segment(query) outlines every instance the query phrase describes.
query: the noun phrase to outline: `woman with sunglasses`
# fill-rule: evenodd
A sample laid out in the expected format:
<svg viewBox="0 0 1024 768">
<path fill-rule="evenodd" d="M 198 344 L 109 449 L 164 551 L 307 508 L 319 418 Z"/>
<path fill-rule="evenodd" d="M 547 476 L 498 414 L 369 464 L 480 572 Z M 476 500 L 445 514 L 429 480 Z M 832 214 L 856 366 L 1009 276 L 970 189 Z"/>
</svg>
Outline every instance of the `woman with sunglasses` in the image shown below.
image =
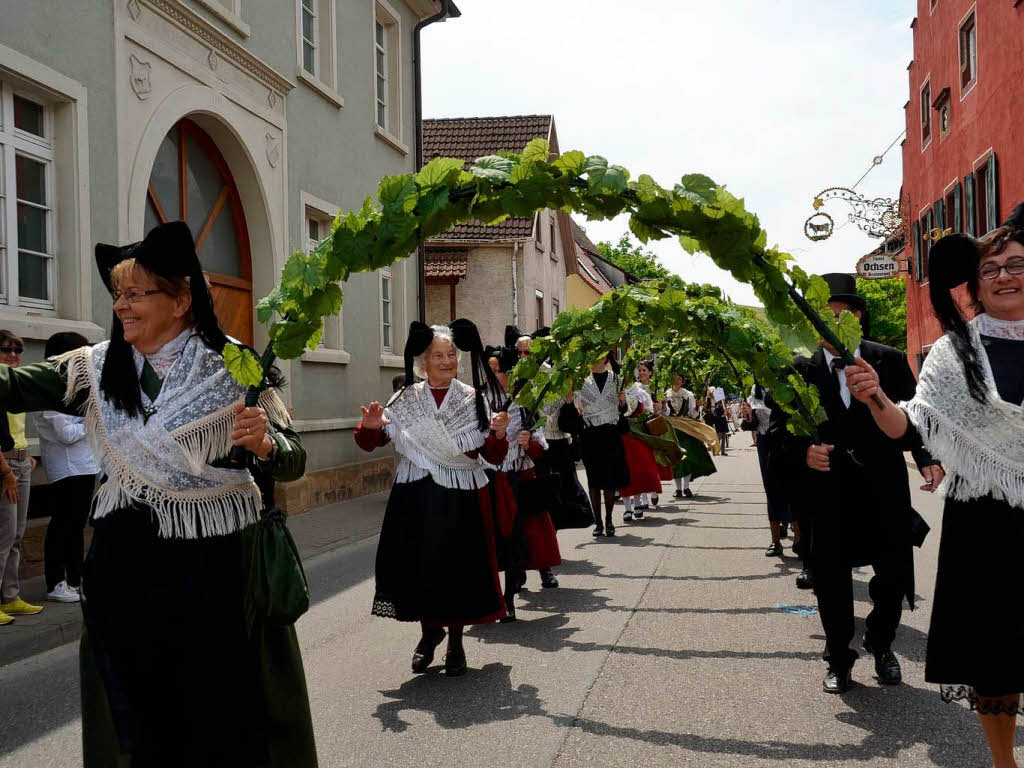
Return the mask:
<svg viewBox="0 0 1024 768">
<path fill-rule="evenodd" d="M 163 766 L 315 767 L 317 760 L 302 661 L 293 624 L 263 617 L 252 567 L 264 510 L 273 508 L 274 481 L 296 480 L 304 473 L 305 453 L 277 391 L 281 376 L 273 371 L 256 407 L 244 407 L 245 389 L 228 375 L 221 354 L 228 340 L 220 326 L 189 228 L 183 221 L 156 226 L 142 242 L 127 246 L 97 245 L 96 257 L 101 276 L 113 299 L 110 340 L 19 369 L 0 365 L 0 407 L 84 415 L 87 435 L 104 475 L 91 508 L 92 540 L 82 571 L 82 605 L 85 628 L 80 647 L 83 752 L 85 768 L 116 765 Z M 241 466 L 228 460 L 234 445 L 244 449 Z"/>
<path fill-rule="evenodd" d="M 36 464 L 35 459 L 29 455 L 25 424 L 26 413 L 4 413 L 0 411 L 1 430 L 0 441 L 3 457 L 0 461 L 0 626 L 12 623 L 16 616 L 37 614 L 43 610 L 42 606 L 30 604 L 21 598 L 19 574 L 22 542 L 26 526 L 29 501 L 31 476 Z M 0 330 L 0 363 L 13 367 L 19 366 L 24 349 L 23 339 L 6 330 Z"/>
<path fill-rule="evenodd" d="M 929 269 L 931 303 L 945 333 L 934 345 L 925 362 L 914 399 L 896 406 L 879 389 L 877 373 L 861 359 L 845 370 L 851 394 L 869 407 L 878 426 L 893 439 L 921 442 L 941 462 L 947 473 L 936 586 L 927 647 L 925 679 L 940 686 L 944 701 L 966 700 L 977 712 L 997 768 L 1016 768 L 1013 753 L 1016 721 L 1024 685 L 1024 614 L 1020 609 L 1021 597 L 1019 559 L 1024 547 L 1024 243 L 1024 206 L 1019 206 L 1007 224 L 979 240 L 962 235 L 946 236 L 932 247 Z M 951 291 L 966 283 L 973 320 L 967 321 Z M 881 398 L 881 408 L 871 400 L 874 394 Z"/>
</svg>

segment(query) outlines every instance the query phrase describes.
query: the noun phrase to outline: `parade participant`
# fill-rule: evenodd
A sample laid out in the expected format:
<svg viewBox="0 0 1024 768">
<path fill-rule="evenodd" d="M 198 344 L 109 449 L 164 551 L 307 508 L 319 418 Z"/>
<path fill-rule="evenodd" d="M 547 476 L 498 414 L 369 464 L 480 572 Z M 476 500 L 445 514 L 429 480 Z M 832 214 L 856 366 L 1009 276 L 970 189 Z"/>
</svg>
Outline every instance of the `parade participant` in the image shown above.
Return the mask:
<svg viewBox="0 0 1024 768">
<path fill-rule="evenodd" d="M 509 437 L 509 447 L 503 462 L 497 468 L 493 478 L 498 568 L 505 572 L 505 596 L 506 615 L 501 622 L 516 621 L 514 598 L 526 581 L 526 570 L 538 570 L 546 573 L 552 578 L 551 568 L 561 563 L 556 533 L 546 508 L 547 502 L 553 495 L 539 489 L 534 461 L 542 456 L 548 446 L 540 430 L 532 433 L 523 422 L 523 410 L 513 401 L 508 407 L 509 422 L 506 429 Z M 515 348 L 487 348 L 488 363 L 501 389 L 491 401 L 493 412 L 501 411 L 508 393 L 508 372 L 517 360 Z"/>
<path fill-rule="evenodd" d="M 978 713 L 996 768 L 1015 768 L 1013 749 L 1017 714 L 1022 713 L 1021 694 L 1024 689 L 1024 658 L 1021 653 L 1024 617 L 1020 610 L 1019 556 L 1024 546 L 1024 329 L 1024 228 L 1003 226 L 978 241 L 959 235 L 943 238 L 933 246 L 929 264 L 930 298 L 945 335 L 935 342 L 924 364 L 916 394 L 897 407 L 879 384 L 880 370 L 862 358 L 847 368 L 847 384 L 854 397 L 866 405 L 880 428 L 895 441 L 920 440 L 949 473 L 942 488 L 945 498 L 936 583 L 926 654 L 925 680 L 940 684 L 945 701 L 966 700 Z M 951 291 L 966 282 L 974 319 L 967 323 Z M 881 408 L 871 400 L 873 394 L 882 399 Z M 1011 224 L 1024 222 L 1011 216 Z"/>
<path fill-rule="evenodd" d="M 16 615 L 32 615 L 43 611 L 43 606 L 29 603 L 21 598 L 20 579 L 21 548 L 26 525 L 32 474 L 36 463 L 28 451 L 28 442 L 25 432 L 26 414 L 0 412 L 0 447 L 4 451 L 0 464 L 3 485 L 0 491 L 0 626 L 12 623 Z M 8 330 L 0 330 L 0 363 L 13 367 L 19 366 L 24 348 L 23 340 Z"/>
<path fill-rule="evenodd" d="M 649 412 L 653 414 L 661 414 L 661 405 L 651 391 L 651 382 L 655 365 L 653 360 L 648 360 L 640 363 L 637 369 L 637 385 L 651 398 L 651 406 Z M 658 507 L 660 489 L 660 481 L 658 492 L 642 494 L 636 507 L 642 512 L 647 510 L 651 506 Z M 660 464 L 656 464 L 659 475 L 659 481 L 666 479 L 663 475 L 663 469 Z M 671 479 L 670 475 L 667 479 Z"/>
<path fill-rule="evenodd" d="M 671 475 L 676 487 L 674 498 L 692 498 L 693 494 L 689 487 L 692 478 L 711 475 L 717 471 L 706 444 L 697 434 L 708 432 L 706 428 L 697 421 L 698 411 L 696 398 L 692 392 L 686 388 L 686 378 L 682 373 L 675 373 L 672 386 L 665 391 L 662 403 L 663 413 L 669 417 L 669 422 L 672 427 L 672 435 L 686 455 L 682 461 L 672 466 Z"/>
<path fill-rule="evenodd" d="M 618 363 L 611 352 L 598 363 L 591 366 L 591 373 L 577 390 L 569 392 L 567 402 L 576 406 L 582 423 L 580 431 L 581 453 L 587 476 L 589 493 L 595 519 L 594 536 L 615 536 L 615 529 L 612 517 L 616 489 L 629 486 L 630 478 L 622 437 L 624 424 L 619 423 L 626 406 L 625 394 L 619 391 Z M 569 419 L 569 413 L 562 413 L 563 427 Z M 604 502 L 604 522 L 601 517 L 602 495 Z"/>
<path fill-rule="evenodd" d="M 769 431 L 772 418 L 784 418 L 784 413 L 767 392 L 756 383 L 747 402 L 743 404 L 743 429 L 753 433 L 766 500 L 771 537 L 771 544 L 765 552 L 766 557 L 780 557 L 784 554 L 781 539 L 783 526 L 792 523 L 794 527 L 794 549 L 799 545 L 799 526 L 795 523 L 787 490 L 787 479 L 784 472 L 779 470 L 779 453 L 782 448 L 777 431 Z"/>
<path fill-rule="evenodd" d="M 467 662 L 463 642 L 464 625 L 494 622 L 506 614 L 498 576 L 487 466 L 503 464 L 507 451 L 508 413 L 489 414 L 485 396 L 499 387 L 485 361 L 476 326 L 462 318 L 446 326 L 429 327 L 416 321 L 411 324 L 404 353 L 406 382 L 420 381 L 404 386 L 384 407 L 376 401 L 362 407 L 362 420 L 355 433 L 356 443 L 367 452 L 393 441 L 398 461 L 381 531 L 376 558 L 376 586 L 372 614 L 405 622 L 419 621 L 423 633 L 412 656 L 412 672 L 421 673 L 428 669 L 448 627 L 445 673 L 453 677 L 467 672 Z M 462 350 L 470 352 L 473 387 L 456 378 Z"/>
<path fill-rule="evenodd" d="M 867 409 L 851 397 L 837 352 L 824 341 L 812 358 L 799 358 L 794 365 L 805 380 L 816 385 L 828 420 L 819 425 L 820 441 L 796 438 L 787 441 L 788 460 L 804 470 L 792 479 L 807 493 L 805 503 L 813 504 L 814 532 L 811 549 L 815 593 L 826 640 L 828 671 L 822 686 L 826 693 L 844 693 L 851 684 L 851 668 L 859 655 L 849 647 L 855 633 L 852 568 L 871 564 L 875 572 L 868 589 L 874 606 L 867 618 L 864 647 L 875 656 L 875 670 L 882 684 L 898 684 L 902 678 L 900 665 L 891 648 L 900 619 L 904 597 L 913 608 L 914 587 L 913 552 L 915 521 L 920 519 L 911 507 L 907 468 L 902 449 L 878 428 Z M 907 400 L 913 398 L 916 382 L 903 352 L 865 340 L 856 352 L 879 370 L 882 388 L 892 398 Z M 843 274 L 823 275 L 831 290 L 829 306 L 836 315 L 847 309 L 859 317 L 867 308 L 863 298 L 857 294 L 854 277 Z M 932 488 L 942 473 L 925 451 L 915 451 L 915 461 Z"/>
<path fill-rule="evenodd" d="M 0 406 L 18 411 L 51 410 L 84 415 L 87 432 L 104 476 L 92 508 L 93 537 L 81 578 L 85 626 L 80 652 L 85 766 L 158 765 L 316 766 L 317 761 L 304 674 L 294 626 L 252 618 L 250 559 L 261 534 L 260 511 L 272 505 L 274 480 L 297 480 L 304 472 L 305 453 L 274 387 L 263 391 L 258 407 L 243 407 L 244 388 L 229 377 L 220 353 L 228 340 L 217 323 L 212 299 L 187 224 L 176 222 L 156 226 L 142 242 L 123 247 L 98 245 L 95 251 L 101 277 L 114 298 L 111 341 L 75 350 L 53 360 L 19 368 L 0 366 Z M 174 606 L 213 606 L 199 621 L 167 620 Z M 236 469 L 227 458 L 233 445 L 245 448 L 245 467 Z"/>
<path fill-rule="evenodd" d="M 629 523 L 633 518 L 642 519 L 649 504 L 640 505 L 647 494 L 654 494 L 657 504 L 657 495 L 661 489 L 661 480 L 654 452 L 648 443 L 651 438 L 644 429 L 643 424 L 635 421 L 642 413 L 653 414 L 654 406 L 649 390 L 645 385 L 650 381 L 654 363 L 646 362 L 638 365 L 637 380 L 624 391 L 626 404 L 625 409 L 630 429 L 622 435 L 625 458 L 629 472 L 629 485 L 617 489 L 625 505 L 623 520 Z"/>
<path fill-rule="evenodd" d="M 548 511 L 556 531 L 567 529 L 590 527 L 594 518 L 589 499 L 579 480 L 576 467 L 576 446 L 572 445 L 573 438 L 559 426 L 561 410 L 566 408 L 575 413 L 575 407 L 566 403 L 566 398 L 562 397 L 542 406 L 540 412 L 545 419 L 542 431 L 548 447 L 535 461 L 538 474 L 558 476 L 559 481 L 557 494 Z M 535 338 L 548 335 L 550 329 L 542 328 L 530 335 L 521 335 L 514 326 L 509 326 L 516 339 L 515 345 L 518 361 L 530 356 L 530 346 Z M 557 588 L 560 584 L 551 569 L 540 569 L 542 588 Z M 550 370 L 550 365 L 543 363 L 542 368 Z"/>
</svg>

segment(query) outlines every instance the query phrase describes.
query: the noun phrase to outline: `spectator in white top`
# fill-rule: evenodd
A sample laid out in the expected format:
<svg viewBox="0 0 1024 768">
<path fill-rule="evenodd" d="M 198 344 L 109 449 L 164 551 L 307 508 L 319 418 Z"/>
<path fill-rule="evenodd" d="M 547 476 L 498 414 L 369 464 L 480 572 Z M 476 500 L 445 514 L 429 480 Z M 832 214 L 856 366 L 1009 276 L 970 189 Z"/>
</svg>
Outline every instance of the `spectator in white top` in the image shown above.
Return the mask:
<svg viewBox="0 0 1024 768">
<path fill-rule="evenodd" d="M 95 487 L 96 477 L 100 469 L 87 441 L 83 418 L 45 410 L 35 416 L 43 466 L 50 484 L 53 503 L 44 544 L 45 577 L 49 601 L 78 602 L 84 546 L 84 529 Z M 89 344 L 86 338 L 74 332 L 61 332 L 49 337 L 45 347 L 45 357 L 50 358 Z"/>
</svg>

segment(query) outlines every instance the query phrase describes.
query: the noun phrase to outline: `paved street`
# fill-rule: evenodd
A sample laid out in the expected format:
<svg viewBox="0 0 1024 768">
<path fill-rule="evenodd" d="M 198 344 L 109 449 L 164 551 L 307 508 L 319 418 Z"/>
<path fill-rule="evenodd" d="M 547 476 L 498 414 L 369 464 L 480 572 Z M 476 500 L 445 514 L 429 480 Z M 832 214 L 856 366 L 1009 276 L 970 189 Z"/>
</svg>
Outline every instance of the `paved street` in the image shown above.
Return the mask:
<svg viewBox="0 0 1024 768">
<path fill-rule="evenodd" d="M 813 597 L 792 584 L 799 567 L 788 548 L 784 560 L 763 557 L 768 538 L 757 460 L 744 434 L 728 457 L 716 458 L 719 473 L 696 484 L 697 499 L 679 505 L 663 495 L 663 506 L 641 523 L 621 527 L 617 539 L 592 539 L 588 531 L 562 532 L 561 589 L 540 591 L 537 575 L 531 573 L 518 624 L 475 627 L 466 634 L 470 673 L 450 681 L 437 668 L 414 678 L 408 666 L 417 628 L 370 617 L 374 535 L 313 556 L 308 563 L 316 605 L 299 623 L 322 766 L 505 766 L 512 768 L 611 766 L 986 766 L 987 754 L 975 716 L 958 706 L 942 704 L 936 690 L 923 682 L 923 662 L 938 539 L 936 529 L 917 558 L 919 610 L 906 614 L 895 645 L 907 680 L 903 686 L 882 689 L 874 680 L 872 665 L 863 659 L 853 671 L 857 686 L 842 698 L 821 694 L 823 639 L 818 619 L 798 609 L 814 607 Z M 79 765 L 75 647 L 70 645 L 0 668 L 0 766 L 60 768 Z M 915 490 L 915 505 L 937 530 L 939 501 Z M 855 592 L 859 617 L 867 613 L 867 573 L 858 575 Z M 169 620 L 202 621 L 202 615 L 181 614 L 169 606 Z"/>
</svg>

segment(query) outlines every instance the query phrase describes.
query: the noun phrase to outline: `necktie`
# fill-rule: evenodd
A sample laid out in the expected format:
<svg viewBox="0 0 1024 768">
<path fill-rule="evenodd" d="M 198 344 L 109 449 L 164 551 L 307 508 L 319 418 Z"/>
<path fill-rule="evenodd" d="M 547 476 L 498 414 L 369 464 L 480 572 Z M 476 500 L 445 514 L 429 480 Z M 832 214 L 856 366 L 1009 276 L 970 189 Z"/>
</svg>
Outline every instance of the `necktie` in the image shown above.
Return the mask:
<svg viewBox="0 0 1024 768">
<path fill-rule="evenodd" d="M 844 406 L 848 408 L 850 403 L 843 396 L 843 392 L 841 379 L 845 365 L 842 359 L 836 357 L 831 360 L 830 364 L 830 368 L 835 385 L 835 390 Z"/>
</svg>

